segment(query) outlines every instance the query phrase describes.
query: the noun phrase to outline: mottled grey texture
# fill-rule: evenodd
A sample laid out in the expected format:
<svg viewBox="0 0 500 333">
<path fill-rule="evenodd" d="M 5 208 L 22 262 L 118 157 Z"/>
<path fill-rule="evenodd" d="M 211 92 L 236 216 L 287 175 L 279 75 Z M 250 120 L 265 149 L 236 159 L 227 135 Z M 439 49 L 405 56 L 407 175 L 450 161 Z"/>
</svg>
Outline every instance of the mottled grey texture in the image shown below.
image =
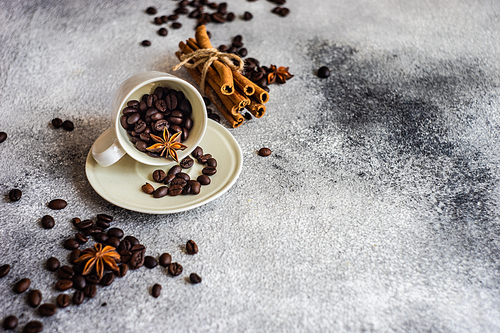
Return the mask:
<svg viewBox="0 0 500 333">
<path fill-rule="evenodd" d="M 132 212 L 111 205 L 97 195 L 86 180 L 84 162 L 92 143 L 110 124 L 110 96 L 123 80 L 139 71 L 158 70 L 172 73 L 178 42 L 193 36 L 194 21 L 183 17 L 184 27 L 160 38 L 144 9 L 155 4 L 161 14 L 169 14 L 176 4 L 172 1 L 4 1 L 0 1 L 0 131 L 8 132 L 8 139 L 0 145 L 0 190 L 5 196 L 0 203 L 0 264 L 11 263 L 11 273 L 0 281 L 0 320 L 13 313 L 20 318 L 20 328 L 33 318 L 42 320 L 48 332 L 438 332 L 495 332 L 500 330 L 499 165 L 500 118 L 499 1 L 327 1 L 323 0 L 287 1 L 291 14 L 283 19 L 269 12 L 274 6 L 268 1 L 227 0 L 229 10 L 241 15 L 246 9 L 254 14 L 254 20 L 208 26 L 214 45 L 228 44 L 234 35 L 241 34 L 250 55 L 263 63 L 289 67 L 295 77 L 283 86 L 272 86 L 266 115 L 230 130 L 242 147 L 245 162 L 239 180 L 223 197 L 192 211 L 170 215 L 150 215 Z M 61 247 L 64 240 L 74 234 L 71 217 L 94 218 L 99 212 L 114 215 L 114 225 L 139 238 L 153 257 L 167 251 L 185 268 L 182 275 L 172 279 L 162 268 L 134 270 L 108 287 L 100 288 L 97 297 L 59 311 L 55 317 L 42 319 L 26 304 L 26 295 L 14 295 L 11 285 L 27 276 L 48 302 L 56 302 L 55 275 L 44 269 L 44 261 L 52 255 L 66 263 L 68 252 Z M 55 116 L 75 122 L 75 131 L 54 130 L 49 123 Z M 61 211 L 50 211 L 46 204 L 53 198 L 66 198 L 69 206 Z M 40 218 L 47 213 L 57 220 L 52 230 L 41 229 Z M 195 256 L 185 254 L 184 243 L 191 238 L 200 246 Z M 319 80 L 314 73 L 322 65 L 330 66 L 332 77 Z M 16 187 L 25 193 L 19 202 L 9 202 L 8 191 Z M 192 271 L 204 278 L 201 284 L 191 285 L 187 278 Z M 164 286 L 157 300 L 150 295 L 155 282 Z M 264 159 L 256 153 L 264 145 L 274 152 Z M 144 49 L 138 43 L 149 38 L 153 46 Z M 184 70 L 176 74 L 193 82 Z"/>
</svg>

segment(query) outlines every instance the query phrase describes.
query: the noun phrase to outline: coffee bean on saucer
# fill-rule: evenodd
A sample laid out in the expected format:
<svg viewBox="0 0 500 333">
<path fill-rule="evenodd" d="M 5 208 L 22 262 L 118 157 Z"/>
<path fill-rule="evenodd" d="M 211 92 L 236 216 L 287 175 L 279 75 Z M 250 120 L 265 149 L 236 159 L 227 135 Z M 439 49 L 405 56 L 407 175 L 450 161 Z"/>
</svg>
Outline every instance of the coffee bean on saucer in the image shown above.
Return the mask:
<svg viewBox="0 0 500 333">
<path fill-rule="evenodd" d="M 199 177 L 198 175 L 197 181 L 202 185 L 209 185 L 211 183 L 211 179 L 206 175 L 200 175 Z"/>
<path fill-rule="evenodd" d="M 192 152 L 191 155 L 195 158 L 197 159 L 198 158 L 203 155 L 203 149 L 201 147 L 197 146 Z"/>
<path fill-rule="evenodd" d="M 53 257 L 51 257 L 47 260 L 46 264 L 46 268 L 50 271 L 57 271 L 60 267 L 60 262 L 57 258 Z"/>
<path fill-rule="evenodd" d="M 201 187 L 201 183 L 196 180 L 191 180 L 187 184 L 191 186 L 190 193 L 191 194 L 196 195 L 200 193 Z"/>
<path fill-rule="evenodd" d="M 168 195 L 171 196 L 175 196 L 180 195 L 183 189 L 184 188 L 180 185 L 171 185 L 168 191 Z"/>
<path fill-rule="evenodd" d="M 53 118 L 51 122 L 53 127 L 55 128 L 59 128 L 61 127 L 63 123 L 62 119 L 58 118 Z"/>
<path fill-rule="evenodd" d="M 42 322 L 35 320 L 28 322 L 25 326 L 23 332 L 26 333 L 37 333 L 42 332 L 44 327 Z"/>
<path fill-rule="evenodd" d="M 162 182 L 164 179 L 166 175 L 164 171 L 160 169 L 156 170 L 155 170 L 152 175 L 155 182 Z"/>
<path fill-rule="evenodd" d="M 209 176 L 214 176 L 217 171 L 218 170 L 214 167 L 206 166 L 208 167 L 203 168 L 202 171 L 203 174 Z"/>
<path fill-rule="evenodd" d="M 6 330 L 12 330 L 16 328 L 18 324 L 18 319 L 16 316 L 12 315 L 11 315 L 7 317 L 6 317 L 3 322 L 3 328 Z"/>
<path fill-rule="evenodd" d="M 143 40 L 141 43 L 142 46 L 149 47 L 151 44 L 152 43 L 148 40 Z"/>
<path fill-rule="evenodd" d="M 188 240 L 186 244 L 186 249 L 187 253 L 192 255 L 197 253 L 198 251 L 198 247 L 196 243 L 192 240 Z"/>
<path fill-rule="evenodd" d="M 40 290 L 36 290 L 36 289 L 30 291 L 27 296 L 27 301 L 30 306 L 34 308 L 38 307 L 38 306 L 41 302 L 42 298 L 42 294 Z"/>
<path fill-rule="evenodd" d="M 142 186 L 142 191 L 147 194 L 152 194 L 154 192 L 154 188 L 151 184 L 147 183 Z"/>
<path fill-rule="evenodd" d="M 196 284 L 201 283 L 202 280 L 200 276 L 195 273 L 191 273 L 189 277 L 189 278 L 191 282 L 191 283 Z"/>
<path fill-rule="evenodd" d="M 67 206 L 67 202 L 65 200 L 61 199 L 54 199 L 49 202 L 48 207 L 54 210 L 59 210 L 63 209 Z"/>
<path fill-rule="evenodd" d="M 151 256 L 147 256 L 145 257 L 144 266 L 151 269 L 157 266 L 158 265 L 158 261 L 153 257 Z"/>
<path fill-rule="evenodd" d="M 323 78 L 328 78 L 330 75 L 330 71 L 328 67 L 324 66 L 323 66 L 319 68 L 317 73 L 318 77 Z"/>
<path fill-rule="evenodd" d="M 9 193 L 9 197 L 10 201 L 14 201 L 12 202 L 19 201 L 21 199 L 22 195 L 22 191 L 18 189 L 12 189 Z"/>
<path fill-rule="evenodd" d="M 186 182 L 190 180 L 190 176 L 187 173 L 181 172 L 177 174 L 176 173 L 176 178 L 182 179 L 186 181 Z"/>
<path fill-rule="evenodd" d="M 209 158 L 207 161 L 207 166 L 216 168 L 217 166 L 217 160 L 214 158 Z"/>
<path fill-rule="evenodd" d="M 68 294 L 62 293 L 63 294 L 59 294 L 56 299 L 57 306 L 61 308 L 65 308 L 70 305 L 71 299 L 71 298 Z"/>
<path fill-rule="evenodd" d="M 31 280 L 27 278 L 23 278 L 16 283 L 13 288 L 13 291 L 19 294 L 20 294 L 26 291 L 29 287 L 31 283 Z"/>
<path fill-rule="evenodd" d="M 212 158 L 212 155 L 210 154 L 206 154 L 199 156 L 197 159 L 197 161 L 201 164 L 205 164 L 208 160 L 208 159 Z"/>
<path fill-rule="evenodd" d="M 55 223 L 55 221 L 53 217 L 49 215 L 46 215 L 42 217 L 41 223 L 43 228 L 46 229 L 50 229 L 54 227 Z"/>
<path fill-rule="evenodd" d="M 169 188 L 166 186 L 162 186 L 158 188 L 153 192 L 153 197 L 156 198 L 161 198 L 165 196 L 169 193 Z"/>
<path fill-rule="evenodd" d="M 188 156 L 181 160 L 180 165 L 183 169 L 187 169 L 192 167 L 194 163 L 194 160 L 190 157 Z"/>
<path fill-rule="evenodd" d="M 258 155 L 263 156 L 267 156 L 271 155 L 272 151 L 268 148 L 264 148 L 266 147 L 262 148 L 258 151 Z"/>
<path fill-rule="evenodd" d="M 174 174 L 167 174 L 163 182 L 166 185 L 170 184 L 172 181 L 172 180 L 176 178 L 176 175 Z"/>
<path fill-rule="evenodd" d="M 183 266 L 176 262 L 173 263 L 169 264 L 168 269 L 169 273 L 173 276 L 177 276 L 181 274 L 183 270 Z"/>
<path fill-rule="evenodd" d="M 160 296 L 161 292 L 161 288 L 162 288 L 160 284 L 155 284 L 152 289 L 152 296 L 156 298 L 158 298 Z"/>
</svg>

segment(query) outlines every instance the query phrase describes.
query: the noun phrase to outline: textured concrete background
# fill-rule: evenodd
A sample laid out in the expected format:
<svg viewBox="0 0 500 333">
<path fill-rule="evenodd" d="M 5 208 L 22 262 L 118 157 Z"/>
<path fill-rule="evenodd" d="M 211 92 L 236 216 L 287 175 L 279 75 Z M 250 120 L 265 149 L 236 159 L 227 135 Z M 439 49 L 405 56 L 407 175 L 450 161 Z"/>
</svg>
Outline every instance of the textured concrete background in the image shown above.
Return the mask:
<svg viewBox="0 0 500 333">
<path fill-rule="evenodd" d="M 86 179 L 84 162 L 93 141 L 111 124 L 109 105 L 114 91 L 125 78 L 148 69 L 172 72 L 178 42 L 193 36 L 194 20 L 182 17 L 183 28 L 161 38 L 144 9 L 153 4 L 164 15 L 175 9 L 175 1 L 61 1 L 57 0 L 21 1 L 0 0 L 0 131 L 8 132 L 8 139 L 0 145 L 0 190 L 5 196 L 0 203 L 0 264 L 11 263 L 13 271 L 0 281 L 0 320 L 13 313 L 20 318 L 20 329 L 31 319 L 43 320 L 46 332 L 399 332 L 496 332 L 500 331 L 499 168 L 500 1 L 327 1 L 323 0 L 287 1 L 291 14 L 283 19 L 269 12 L 275 7 L 268 1 L 227 0 L 229 10 L 241 15 L 246 9 L 255 15 L 248 23 L 239 18 L 230 24 L 208 25 L 214 45 L 228 44 L 233 36 L 241 34 L 250 55 L 263 63 L 289 67 L 295 77 L 283 86 L 272 86 L 266 115 L 230 130 L 243 149 L 244 165 L 240 178 L 224 196 L 198 209 L 173 215 L 149 215 L 123 210 L 98 197 Z M 19 278 L 28 277 L 49 303 L 55 301 L 55 275 L 44 269 L 45 259 L 56 255 L 64 264 L 68 255 L 61 242 L 74 234 L 71 217 L 94 218 L 99 212 L 114 215 L 114 225 L 139 238 L 153 257 L 167 251 L 184 266 L 184 274 L 173 279 L 160 268 L 135 271 L 98 292 L 97 297 L 59 311 L 55 317 L 41 319 L 26 303 L 25 295 L 14 295 L 11 287 Z M 53 117 L 73 120 L 75 131 L 54 130 L 49 124 Z M 54 197 L 68 200 L 68 208 L 51 212 L 46 205 Z M 183 247 L 188 238 L 196 241 L 201 249 L 196 256 L 185 255 Z M 50 230 L 41 229 L 40 218 L 47 213 L 55 217 L 57 226 Z M 316 77 L 315 70 L 323 64 L 329 66 L 333 75 L 325 81 Z M 6 194 L 14 187 L 25 193 L 19 202 L 10 202 Z M 204 279 L 200 285 L 191 285 L 184 278 L 195 271 Z M 163 285 L 162 295 L 156 300 L 149 292 L 155 282 Z M 269 158 L 259 157 L 255 152 L 264 145 L 274 150 Z M 144 49 L 139 42 L 150 38 L 152 46 Z M 184 69 L 176 74 L 192 82 Z"/>
</svg>

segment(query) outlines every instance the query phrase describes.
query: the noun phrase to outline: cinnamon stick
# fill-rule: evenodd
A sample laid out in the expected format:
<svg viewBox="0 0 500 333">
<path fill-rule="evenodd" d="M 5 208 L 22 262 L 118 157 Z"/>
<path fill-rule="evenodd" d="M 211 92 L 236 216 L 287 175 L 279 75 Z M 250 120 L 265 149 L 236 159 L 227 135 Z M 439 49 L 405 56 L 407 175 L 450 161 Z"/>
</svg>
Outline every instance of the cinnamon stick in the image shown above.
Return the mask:
<svg viewBox="0 0 500 333">
<path fill-rule="evenodd" d="M 263 116 L 266 110 L 266 106 L 255 101 L 251 101 L 251 103 L 250 104 L 246 106 L 246 109 L 250 111 L 254 117 L 259 118 Z"/>
<path fill-rule="evenodd" d="M 233 77 L 238 86 L 241 85 L 246 86 L 246 85 L 250 86 L 254 88 L 255 93 L 250 95 L 250 96 L 255 97 L 258 102 L 263 103 L 267 103 L 269 100 L 269 94 L 259 86 L 244 76 L 240 73 L 236 71 L 233 71 Z"/>
</svg>

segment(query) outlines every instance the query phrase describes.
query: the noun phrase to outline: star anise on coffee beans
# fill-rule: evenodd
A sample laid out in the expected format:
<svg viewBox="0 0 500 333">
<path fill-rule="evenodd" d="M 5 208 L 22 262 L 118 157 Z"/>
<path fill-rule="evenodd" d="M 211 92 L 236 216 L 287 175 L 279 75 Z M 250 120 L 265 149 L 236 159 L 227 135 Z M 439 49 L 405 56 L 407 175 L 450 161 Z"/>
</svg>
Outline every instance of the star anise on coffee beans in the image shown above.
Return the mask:
<svg viewBox="0 0 500 333">
<path fill-rule="evenodd" d="M 82 275 L 87 275 L 92 272 L 94 268 L 99 278 L 101 279 L 103 275 L 105 265 L 112 270 L 119 271 L 119 267 L 117 265 L 115 261 L 121 259 L 120 255 L 116 252 L 114 247 L 110 246 L 105 246 L 104 249 L 102 244 L 99 243 L 94 245 L 94 248 L 88 248 L 81 252 L 81 256 L 74 262 L 77 263 L 86 261 L 86 263 Z"/>
<path fill-rule="evenodd" d="M 271 84 L 276 83 L 274 82 L 280 83 L 284 83 L 288 80 L 292 78 L 294 75 L 290 74 L 288 70 L 289 70 L 289 67 L 285 67 L 281 66 L 277 68 L 277 66 L 273 65 L 270 66 L 270 72 L 266 75 L 268 75 L 268 83 Z"/>
<path fill-rule="evenodd" d="M 151 146 L 146 148 L 149 151 L 156 153 L 160 153 L 160 156 L 165 156 L 167 159 L 169 155 L 178 163 L 178 158 L 176 150 L 183 150 L 188 147 L 178 141 L 180 136 L 183 132 L 177 132 L 171 136 L 165 127 L 162 137 L 157 136 L 152 134 L 150 134 L 151 137 L 156 143 Z"/>
</svg>

